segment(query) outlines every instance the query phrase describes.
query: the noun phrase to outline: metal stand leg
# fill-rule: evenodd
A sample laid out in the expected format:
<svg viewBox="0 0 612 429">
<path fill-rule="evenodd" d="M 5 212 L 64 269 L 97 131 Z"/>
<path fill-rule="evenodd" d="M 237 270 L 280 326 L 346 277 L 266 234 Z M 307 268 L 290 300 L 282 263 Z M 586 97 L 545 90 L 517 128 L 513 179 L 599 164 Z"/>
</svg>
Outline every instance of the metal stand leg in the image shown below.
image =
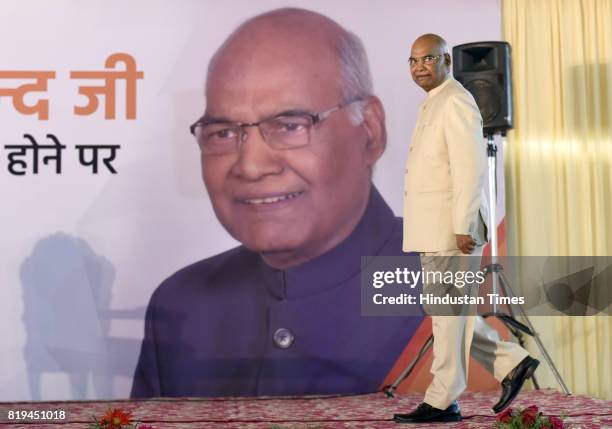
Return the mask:
<svg viewBox="0 0 612 429">
<path fill-rule="evenodd" d="M 434 339 L 433 335 L 430 335 L 424 344 L 421 348 L 417 355 L 410 363 L 406 368 L 390 386 L 383 387 L 383 392 L 389 397 L 395 397 L 395 391 L 401 382 L 409 376 L 412 372 L 418 362 L 427 351 L 428 349 L 432 347 Z"/>
<path fill-rule="evenodd" d="M 571 391 L 569 390 L 547 350 L 539 337 L 539 335 L 522 307 L 522 305 L 515 305 L 518 309 L 521 317 L 527 325 L 533 334 L 531 334 L 542 355 L 551 369 L 555 378 L 560 385 L 564 393 L 571 396 Z M 504 273 L 500 270 L 498 273 L 502 286 L 507 296 L 516 297 L 516 295 Z"/>
</svg>

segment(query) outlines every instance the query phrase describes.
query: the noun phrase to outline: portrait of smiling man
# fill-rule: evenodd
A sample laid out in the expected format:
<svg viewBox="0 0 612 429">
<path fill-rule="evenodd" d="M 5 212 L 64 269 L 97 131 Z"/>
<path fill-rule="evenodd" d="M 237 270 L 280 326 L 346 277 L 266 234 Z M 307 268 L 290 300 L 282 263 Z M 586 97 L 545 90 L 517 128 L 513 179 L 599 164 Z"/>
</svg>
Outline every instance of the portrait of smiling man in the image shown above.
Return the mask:
<svg viewBox="0 0 612 429">
<path fill-rule="evenodd" d="M 338 85 L 338 62 L 328 40 L 315 45 L 312 39 L 316 32 L 291 30 L 291 37 L 280 37 L 278 26 L 263 31 L 261 26 L 245 26 L 211 62 L 206 91 L 208 104 L 205 116 L 193 128 L 202 149 L 203 177 L 217 216 L 227 231 L 250 249 L 259 253 L 270 266 L 282 268 L 299 264 L 328 251 L 348 236 L 360 218 L 368 200 L 371 169 L 384 149 L 384 114 L 379 101 L 357 90 L 347 90 Z M 358 118 L 362 126 L 354 126 L 356 116 L 365 104 L 366 120 Z M 240 127 L 231 123 L 237 118 L 245 122 Z M 338 31 L 329 25 L 327 37 Z M 249 38 L 249 44 L 240 43 L 240 37 Z M 267 20 L 282 19 L 271 15 Z"/>
<path fill-rule="evenodd" d="M 206 113 L 190 127 L 199 147 L 203 180 L 220 224 L 243 245 L 179 270 L 160 285 L 151 298 L 146 314 L 145 334 L 132 388 L 132 397 L 276 395 L 331 393 L 360 393 L 378 390 L 422 320 L 418 317 L 362 317 L 360 303 L 361 255 L 402 255 L 402 224 L 372 184 L 372 172 L 386 145 L 384 108 L 373 92 L 366 54 L 361 41 L 334 21 L 317 13 L 299 9 L 279 9 L 249 19 L 232 33 L 210 60 L 205 88 Z"/>
</svg>

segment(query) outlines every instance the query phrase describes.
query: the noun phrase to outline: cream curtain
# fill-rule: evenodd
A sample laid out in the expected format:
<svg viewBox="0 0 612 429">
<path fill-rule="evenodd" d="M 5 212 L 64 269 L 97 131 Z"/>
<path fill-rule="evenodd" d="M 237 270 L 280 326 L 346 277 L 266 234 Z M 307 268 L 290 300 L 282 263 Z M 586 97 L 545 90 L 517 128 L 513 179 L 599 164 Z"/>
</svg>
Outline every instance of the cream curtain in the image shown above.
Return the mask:
<svg viewBox="0 0 612 429">
<path fill-rule="evenodd" d="M 502 0 L 503 38 L 512 45 L 515 127 L 508 137 L 505 149 L 505 161 L 508 253 L 512 255 L 612 255 L 612 0 Z M 612 400 L 612 316 L 592 317 L 540 317 L 533 320 L 555 362 L 572 391 Z M 538 373 L 542 385 L 549 387 L 559 387 L 544 362 Z M 532 343 L 529 348 L 538 356 L 536 349 Z"/>
</svg>

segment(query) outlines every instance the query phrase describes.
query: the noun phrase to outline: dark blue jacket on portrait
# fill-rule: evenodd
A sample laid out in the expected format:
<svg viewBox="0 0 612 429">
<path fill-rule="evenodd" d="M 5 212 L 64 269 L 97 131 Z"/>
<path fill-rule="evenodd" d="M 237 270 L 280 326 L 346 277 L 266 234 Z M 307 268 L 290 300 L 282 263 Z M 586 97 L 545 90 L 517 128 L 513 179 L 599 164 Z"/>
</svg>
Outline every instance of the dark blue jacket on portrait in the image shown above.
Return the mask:
<svg viewBox="0 0 612 429">
<path fill-rule="evenodd" d="M 153 294 L 146 313 L 145 334 L 131 392 L 132 397 L 187 396 L 233 396 L 367 393 L 377 391 L 422 321 L 422 317 L 361 317 L 360 272 L 361 256 L 402 255 L 402 220 L 395 216 L 376 189 L 372 187 L 370 198 L 364 215 L 351 235 L 334 249 L 302 265 L 283 270 L 276 270 L 266 265 L 259 255 L 241 246 L 181 269 L 161 284 Z"/>
</svg>

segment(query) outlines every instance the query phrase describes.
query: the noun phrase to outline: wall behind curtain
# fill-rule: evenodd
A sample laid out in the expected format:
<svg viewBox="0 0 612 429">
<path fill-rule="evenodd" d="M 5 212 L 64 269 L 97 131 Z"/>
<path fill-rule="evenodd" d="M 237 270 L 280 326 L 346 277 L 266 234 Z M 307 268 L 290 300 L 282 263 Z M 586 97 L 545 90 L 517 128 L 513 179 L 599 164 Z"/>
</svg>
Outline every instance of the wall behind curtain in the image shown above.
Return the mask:
<svg viewBox="0 0 612 429">
<path fill-rule="evenodd" d="M 509 255 L 612 255 L 612 0 L 548 0 L 544 1 L 504 0 L 502 4 L 503 38 L 512 45 L 515 119 L 515 129 L 508 135 L 505 164 Z M 612 317 L 565 317 L 537 318 L 533 321 L 565 380 L 574 393 L 584 393 L 612 400 Z M 544 386 L 559 387 L 547 366 L 541 365 L 538 375 Z M 531 350 L 539 355 L 532 343 Z"/>
</svg>

